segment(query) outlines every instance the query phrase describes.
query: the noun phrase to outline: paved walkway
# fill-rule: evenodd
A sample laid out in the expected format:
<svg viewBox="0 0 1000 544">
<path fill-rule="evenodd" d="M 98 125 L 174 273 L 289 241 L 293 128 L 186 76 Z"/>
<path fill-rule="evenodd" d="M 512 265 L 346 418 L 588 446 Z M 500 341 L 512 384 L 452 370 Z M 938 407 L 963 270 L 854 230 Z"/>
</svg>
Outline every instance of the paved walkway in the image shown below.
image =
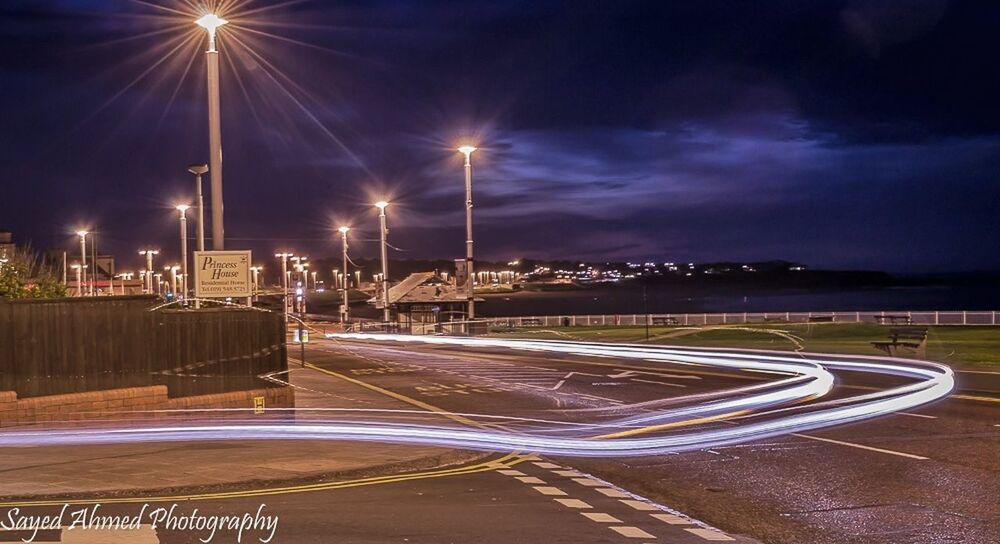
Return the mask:
<svg viewBox="0 0 1000 544">
<path fill-rule="evenodd" d="M 478 458 L 481 454 L 431 447 L 316 441 L 221 441 L 120 445 L 21 447 L 0 447 L 0 499 L 50 496 L 125 495 L 235 487 L 250 487 L 267 481 L 271 483 L 337 479 L 388 474 L 461 462 Z M 357 385 L 294 364 L 289 379 L 296 388 L 296 408 L 413 408 L 408 405 Z"/>
</svg>

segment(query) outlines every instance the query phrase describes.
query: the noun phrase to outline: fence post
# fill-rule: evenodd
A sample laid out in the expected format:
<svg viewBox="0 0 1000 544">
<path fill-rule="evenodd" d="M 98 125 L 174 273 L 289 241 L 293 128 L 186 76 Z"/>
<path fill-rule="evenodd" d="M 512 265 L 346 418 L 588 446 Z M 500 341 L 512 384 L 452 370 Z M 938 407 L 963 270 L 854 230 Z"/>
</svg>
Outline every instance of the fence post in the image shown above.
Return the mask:
<svg viewBox="0 0 1000 544">
<path fill-rule="evenodd" d="M 963 309 L 962 316 L 962 323 L 963 325 L 967 325 L 967 311 L 964 311 Z"/>
<path fill-rule="evenodd" d="M 723 324 L 727 324 L 727 313 L 723 313 L 722 316 L 722 320 Z"/>
<path fill-rule="evenodd" d="M 860 311 L 856 312 L 856 321 L 857 323 L 861 323 Z"/>
<path fill-rule="evenodd" d="M 689 325 L 689 314 L 685 313 L 684 316 L 684 321 L 685 325 Z"/>
</svg>

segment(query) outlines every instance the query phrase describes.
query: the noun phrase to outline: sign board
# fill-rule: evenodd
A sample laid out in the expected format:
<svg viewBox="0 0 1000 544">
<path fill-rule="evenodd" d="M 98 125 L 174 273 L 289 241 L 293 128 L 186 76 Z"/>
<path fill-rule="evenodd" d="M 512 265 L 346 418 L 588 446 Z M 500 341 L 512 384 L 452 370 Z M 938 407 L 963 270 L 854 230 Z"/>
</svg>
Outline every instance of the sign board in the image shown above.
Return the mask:
<svg viewBox="0 0 1000 544">
<path fill-rule="evenodd" d="M 468 280 L 468 270 L 467 261 L 464 259 L 455 259 L 455 285 L 459 292 L 464 293 L 465 285 Z"/>
<path fill-rule="evenodd" d="M 253 398 L 254 404 L 254 414 L 265 414 L 265 397 L 261 396 L 257 396 Z"/>
<path fill-rule="evenodd" d="M 250 267 L 251 259 L 251 250 L 243 251 L 194 251 L 194 271 L 193 278 L 196 297 L 201 298 L 250 297 L 252 293 L 252 287 Z"/>
</svg>

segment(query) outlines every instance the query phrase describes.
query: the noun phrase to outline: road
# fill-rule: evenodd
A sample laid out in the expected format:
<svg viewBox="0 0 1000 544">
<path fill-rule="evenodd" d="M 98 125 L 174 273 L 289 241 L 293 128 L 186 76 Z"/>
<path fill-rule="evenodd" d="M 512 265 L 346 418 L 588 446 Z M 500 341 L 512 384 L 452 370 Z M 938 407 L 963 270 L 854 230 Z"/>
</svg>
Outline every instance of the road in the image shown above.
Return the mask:
<svg viewBox="0 0 1000 544">
<path fill-rule="evenodd" d="M 107 512 L 133 513 L 145 502 L 222 515 L 253 514 L 265 503 L 267 512 L 280 518 L 274 542 L 648 542 L 887 543 L 1000 542 L 1000 478 L 1000 398 L 977 390 L 978 400 L 952 398 L 912 411 L 840 427 L 693 452 L 632 458 L 540 457 L 523 454 L 495 454 L 485 461 L 400 476 L 275 489 L 251 488 L 228 493 L 108 502 Z M 624 405 L 745 386 L 774 379 L 764 374 L 592 356 L 320 339 L 308 345 L 305 368 L 296 366 L 291 374 L 314 371 L 333 382 L 346 380 L 412 406 L 415 411 L 446 414 L 454 424 L 525 433 L 549 420 L 595 421 Z M 831 396 L 837 398 L 898 385 L 899 379 L 843 373 Z M 161 530 L 148 542 L 197 542 L 202 532 Z M 48 535 L 52 541 L 111 542 L 95 531 L 74 533 Z M 26 512 L 52 512 L 61 502 L 24 507 Z M 236 532 L 220 532 L 214 542 L 235 541 Z M 261 531 L 244 535 L 244 543 L 269 536 Z M 739 417 L 709 425 L 742 425 Z M 494 419 L 473 414 L 500 415 L 518 419 Z M 379 448 L 377 443 L 359 443 L 358 448 Z M 0 505 L 0 522 L 11 505 Z M 19 535 L 0 532 L 0 541 Z"/>
</svg>

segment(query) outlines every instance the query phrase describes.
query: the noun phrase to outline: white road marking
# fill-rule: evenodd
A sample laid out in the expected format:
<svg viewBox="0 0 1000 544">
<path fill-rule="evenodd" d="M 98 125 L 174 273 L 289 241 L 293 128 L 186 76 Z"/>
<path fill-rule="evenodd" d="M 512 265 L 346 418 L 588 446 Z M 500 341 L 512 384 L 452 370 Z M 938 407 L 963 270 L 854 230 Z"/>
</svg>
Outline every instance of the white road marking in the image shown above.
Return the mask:
<svg viewBox="0 0 1000 544">
<path fill-rule="evenodd" d="M 562 469 L 563 467 L 559 465 L 553 463 L 547 462 L 535 462 L 531 463 L 540 468 L 547 469 Z"/>
<path fill-rule="evenodd" d="M 618 489 L 610 488 L 596 488 L 595 490 L 600 493 L 608 497 L 617 498 L 626 498 L 632 496 Z"/>
<path fill-rule="evenodd" d="M 511 476 L 526 476 L 526 474 L 518 470 L 508 469 L 497 470 L 501 474 Z"/>
<path fill-rule="evenodd" d="M 535 486 L 533 489 L 545 495 L 552 496 L 564 496 L 568 494 L 556 487 Z"/>
<path fill-rule="evenodd" d="M 545 482 L 539 478 L 530 476 L 521 476 L 515 478 L 523 483 L 530 484 L 545 484 Z"/>
<path fill-rule="evenodd" d="M 555 501 L 569 508 L 586 509 L 593 508 L 590 504 L 578 499 L 572 499 L 556 498 Z"/>
<path fill-rule="evenodd" d="M 684 529 L 687 531 L 706 540 L 715 541 L 734 541 L 735 539 L 723 533 L 707 529 Z"/>
<path fill-rule="evenodd" d="M 656 511 L 660 509 L 654 505 L 643 501 L 637 500 L 620 500 L 618 501 L 629 506 L 636 510 L 643 511 Z"/>
<path fill-rule="evenodd" d="M 898 414 L 907 416 L 914 417 L 929 419 L 937 419 L 937 416 L 928 415 L 905 412 L 898 412 Z"/>
<path fill-rule="evenodd" d="M 596 522 L 603 523 L 622 523 L 622 521 L 617 518 L 606 513 L 601 513 L 581 512 L 581 514 L 585 516 L 589 519 Z"/>
<path fill-rule="evenodd" d="M 683 517 L 671 514 L 649 514 L 653 517 L 665 523 L 672 525 L 680 525 L 691 524 L 691 521 Z"/>
<path fill-rule="evenodd" d="M 156 544 L 160 542 L 156 532 L 151 525 L 140 525 L 138 529 L 130 530 L 98 529 L 86 529 L 62 530 L 60 542 L 80 544 Z"/>
<path fill-rule="evenodd" d="M 655 536 L 639 528 L 631 526 L 610 526 L 609 528 L 622 535 L 629 538 L 634 538 L 655 539 Z"/>
<path fill-rule="evenodd" d="M 558 475 L 566 477 L 580 477 L 585 475 L 578 471 L 574 470 L 554 470 L 553 472 Z"/>
<path fill-rule="evenodd" d="M 573 481 L 582 485 L 589 487 L 594 487 L 606 485 L 605 483 L 588 478 L 573 478 Z"/>
<path fill-rule="evenodd" d="M 901 452 L 879 448 L 854 443 L 819 437 L 797 433 L 791 433 L 792 436 L 818 441 L 851 447 L 871 451 L 893 455 L 918 460 L 928 460 L 929 458 L 917 455 Z"/>
<path fill-rule="evenodd" d="M 686 388 L 686 385 L 676 384 L 671 383 L 652 380 L 648 380 L 636 378 L 632 378 L 631 381 L 636 382 L 648 383 L 680 388 Z"/>
</svg>

